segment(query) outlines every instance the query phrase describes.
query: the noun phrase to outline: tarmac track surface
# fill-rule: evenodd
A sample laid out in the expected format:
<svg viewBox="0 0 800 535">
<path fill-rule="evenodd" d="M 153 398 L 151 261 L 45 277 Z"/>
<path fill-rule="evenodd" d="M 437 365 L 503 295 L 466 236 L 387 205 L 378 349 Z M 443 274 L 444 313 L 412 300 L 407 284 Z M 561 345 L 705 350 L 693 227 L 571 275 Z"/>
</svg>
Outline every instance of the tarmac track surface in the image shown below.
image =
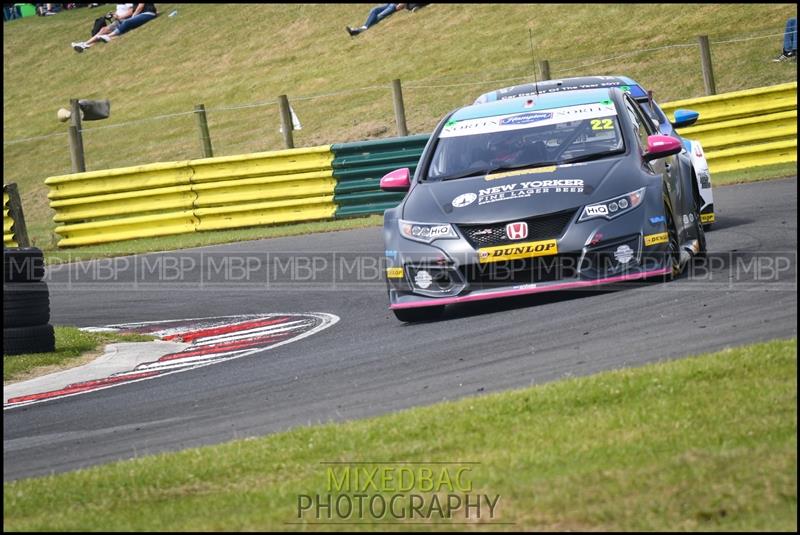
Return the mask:
<svg viewBox="0 0 800 535">
<path fill-rule="evenodd" d="M 389 309 L 381 275 L 367 283 L 354 281 L 354 266 L 362 266 L 362 279 L 375 273 L 373 260 L 383 255 L 382 229 L 373 228 L 267 240 L 53 267 L 49 272 L 53 324 L 81 326 L 247 314 L 325 312 L 341 318 L 334 326 L 296 342 L 231 361 L 114 388 L 4 411 L 4 481 L 61 472 L 121 459 L 271 433 L 302 425 L 367 417 L 411 407 L 689 355 L 747 343 L 796 336 L 797 306 L 797 177 L 715 189 L 717 223 L 708 236 L 709 260 L 688 276 L 671 283 L 642 283 L 591 291 L 544 294 L 450 307 L 441 322 L 409 325 L 397 321 Z M 246 279 L 235 269 L 219 269 L 225 257 L 251 269 Z M 303 282 L 309 267 L 316 268 L 316 282 Z M 332 282 L 336 268 L 351 274 Z M 177 265 L 179 276 L 163 267 Z"/>
</svg>

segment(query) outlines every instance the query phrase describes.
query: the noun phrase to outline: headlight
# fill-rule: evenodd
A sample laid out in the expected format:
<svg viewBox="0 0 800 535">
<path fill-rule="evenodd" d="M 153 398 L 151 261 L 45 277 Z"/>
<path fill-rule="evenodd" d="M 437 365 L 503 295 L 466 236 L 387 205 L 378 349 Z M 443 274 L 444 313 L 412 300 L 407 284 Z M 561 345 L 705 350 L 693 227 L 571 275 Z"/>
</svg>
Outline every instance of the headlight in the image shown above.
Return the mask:
<svg viewBox="0 0 800 535">
<path fill-rule="evenodd" d="M 430 243 L 438 239 L 452 239 L 458 237 L 456 233 L 450 224 L 438 224 L 422 223 L 403 220 L 399 220 L 399 226 L 401 234 L 406 238 L 425 243 Z"/>
<path fill-rule="evenodd" d="M 603 217 L 607 219 L 611 219 L 628 212 L 641 204 L 643 200 L 646 187 L 599 203 L 586 205 L 578 221 L 582 221 L 599 217 Z"/>
</svg>

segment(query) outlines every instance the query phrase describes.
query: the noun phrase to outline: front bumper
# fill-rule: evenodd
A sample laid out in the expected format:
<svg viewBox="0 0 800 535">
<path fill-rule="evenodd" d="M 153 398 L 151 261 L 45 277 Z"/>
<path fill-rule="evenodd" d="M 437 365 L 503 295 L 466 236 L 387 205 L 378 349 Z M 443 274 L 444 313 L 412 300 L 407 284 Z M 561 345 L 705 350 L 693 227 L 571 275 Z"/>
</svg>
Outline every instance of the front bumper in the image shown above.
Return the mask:
<svg viewBox="0 0 800 535">
<path fill-rule="evenodd" d="M 663 205 L 656 203 L 611 220 L 591 220 L 578 223 L 576 213 L 560 235 L 537 243 L 555 242 L 555 254 L 543 253 L 539 255 L 488 263 L 483 253 L 465 238 L 459 226 L 460 239 L 438 240 L 429 245 L 397 239 L 392 243 L 387 242 L 387 277 L 391 310 L 453 304 L 554 291 L 575 289 L 667 275 L 671 270 L 668 254 L 666 219 L 663 215 Z M 512 243 L 510 247 L 526 244 Z"/>
</svg>

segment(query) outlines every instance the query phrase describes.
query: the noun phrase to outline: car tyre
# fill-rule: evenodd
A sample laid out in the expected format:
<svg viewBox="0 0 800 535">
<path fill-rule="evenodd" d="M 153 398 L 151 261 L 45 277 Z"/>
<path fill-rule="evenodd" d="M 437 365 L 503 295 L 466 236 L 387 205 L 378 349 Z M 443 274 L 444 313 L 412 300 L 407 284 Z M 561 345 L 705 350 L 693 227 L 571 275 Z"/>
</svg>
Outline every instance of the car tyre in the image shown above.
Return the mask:
<svg viewBox="0 0 800 535">
<path fill-rule="evenodd" d="M 16 355 L 30 353 L 38 353 L 51 352 L 55 351 L 55 344 L 54 331 L 52 325 L 48 324 L 35 326 L 3 329 L 3 356 Z"/>
<path fill-rule="evenodd" d="M 705 231 L 707 225 L 703 225 L 700 220 L 700 216 L 699 212 L 695 212 L 695 221 L 697 237 L 699 244 L 699 248 L 696 258 L 706 258 L 707 254 L 707 241 Z"/>
<path fill-rule="evenodd" d="M 664 280 L 671 281 L 679 277 L 681 273 L 680 256 L 680 248 L 678 240 L 677 232 L 669 206 L 665 204 L 665 211 L 667 219 L 668 237 L 668 260 L 670 267 L 670 271 L 666 276 Z"/>
<path fill-rule="evenodd" d="M 444 305 L 424 307 L 405 309 L 392 309 L 397 319 L 404 322 L 412 323 L 430 321 L 434 321 L 440 318 L 444 311 L 445 307 Z"/>
<path fill-rule="evenodd" d="M 4 266 L 4 282 L 36 282 L 40 281 L 44 278 L 45 272 L 44 258 L 41 250 L 35 247 L 30 247 L 26 248 L 4 248 L 3 254 Z"/>
</svg>

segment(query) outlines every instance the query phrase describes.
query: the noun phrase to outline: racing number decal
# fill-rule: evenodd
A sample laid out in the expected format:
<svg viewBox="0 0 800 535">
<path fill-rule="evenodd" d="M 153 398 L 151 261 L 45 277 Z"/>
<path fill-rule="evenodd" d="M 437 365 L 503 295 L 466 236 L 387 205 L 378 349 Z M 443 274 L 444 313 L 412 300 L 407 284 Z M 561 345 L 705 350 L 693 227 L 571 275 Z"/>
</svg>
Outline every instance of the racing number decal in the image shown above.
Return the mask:
<svg viewBox="0 0 800 535">
<path fill-rule="evenodd" d="M 595 119 L 591 120 L 591 130 L 614 130 L 613 120 L 611 119 Z"/>
</svg>

